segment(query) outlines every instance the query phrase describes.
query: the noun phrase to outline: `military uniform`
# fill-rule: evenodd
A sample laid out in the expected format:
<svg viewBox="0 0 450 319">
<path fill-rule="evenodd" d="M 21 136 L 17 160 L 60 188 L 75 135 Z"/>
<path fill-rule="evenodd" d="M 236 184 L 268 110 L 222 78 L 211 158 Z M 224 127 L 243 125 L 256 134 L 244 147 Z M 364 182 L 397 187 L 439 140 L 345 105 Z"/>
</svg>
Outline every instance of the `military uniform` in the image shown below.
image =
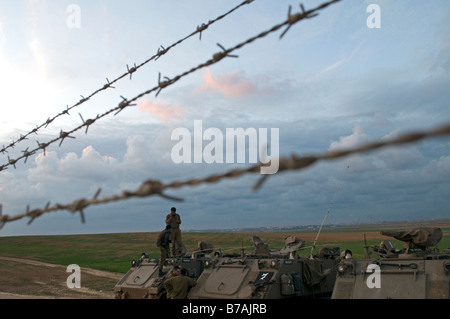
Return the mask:
<svg viewBox="0 0 450 319">
<path fill-rule="evenodd" d="M 172 255 L 178 256 L 181 255 L 182 249 L 182 243 L 181 232 L 180 228 L 181 220 L 180 215 L 176 213 L 172 214 L 173 213 L 169 213 L 166 217 L 166 224 L 171 226 L 171 235 L 170 239 L 171 241 L 170 248 Z"/>
<path fill-rule="evenodd" d="M 156 244 L 160 249 L 160 259 L 158 267 L 159 271 L 160 276 L 161 275 L 166 258 L 168 253 L 170 240 L 170 236 L 171 232 L 170 227 L 166 227 L 158 236 Z"/>
<path fill-rule="evenodd" d="M 174 271 L 181 269 L 179 267 L 178 268 L 174 268 L 167 277 L 166 280 L 168 280 L 172 278 L 176 277 L 180 275 L 180 272 L 175 273 L 177 272 Z M 167 299 L 172 299 L 171 293 L 173 292 L 171 291 L 166 291 L 166 295 Z M 175 267 L 177 267 L 176 265 Z"/>
<path fill-rule="evenodd" d="M 168 298 L 173 299 L 186 299 L 189 289 L 195 286 L 196 282 L 191 278 L 184 275 L 178 275 L 166 280 L 164 283 L 165 290 L 166 288 Z"/>
</svg>

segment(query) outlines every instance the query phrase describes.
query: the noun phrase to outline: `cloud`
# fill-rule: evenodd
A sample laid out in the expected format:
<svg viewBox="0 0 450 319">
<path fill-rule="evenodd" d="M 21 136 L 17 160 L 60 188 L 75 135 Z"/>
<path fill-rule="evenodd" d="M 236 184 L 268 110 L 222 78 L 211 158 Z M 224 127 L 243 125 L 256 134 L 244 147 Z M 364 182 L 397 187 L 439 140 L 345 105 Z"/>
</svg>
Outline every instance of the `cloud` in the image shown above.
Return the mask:
<svg viewBox="0 0 450 319">
<path fill-rule="evenodd" d="M 99 178 L 106 179 L 108 176 L 112 166 L 118 161 L 110 156 L 103 156 L 91 146 L 87 146 L 82 152 L 80 157 L 74 153 L 70 153 L 66 154 L 60 162 L 60 169 L 64 172 L 71 171 L 76 172 L 73 177 L 81 177 L 90 179 L 93 178 L 97 179 Z"/>
<path fill-rule="evenodd" d="M 338 141 L 333 141 L 330 146 L 328 150 L 345 149 L 352 148 L 363 143 L 368 141 L 368 135 L 363 131 L 362 127 L 358 124 L 353 128 L 353 132 L 351 135 L 347 136 L 341 136 Z"/>
<path fill-rule="evenodd" d="M 445 155 L 443 156 L 442 156 L 438 159 L 431 160 L 426 168 L 425 173 L 425 175 L 429 177 L 433 177 L 433 176 L 442 181 L 443 181 L 447 182 L 450 175 L 450 155 Z"/>
<path fill-rule="evenodd" d="M 165 122 L 170 122 L 177 119 L 184 120 L 185 112 L 183 108 L 177 105 L 173 105 L 165 104 L 157 102 L 152 102 L 145 100 L 137 102 L 137 105 L 140 111 L 144 112 L 148 112 L 156 116 L 160 121 Z"/>
<path fill-rule="evenodd" d="M 83 150 L 80 157 L 74 152 L 65 153 L 60 159 L 55 151 L 46 152 L 46 156 L 42 153 L 35 158 L 36 167 L 29 170 L 29 181 L 36 182 L 49 181 L 58 183 L 72 180 L 103 181 L 108 179 L 110 172 L 114 170 L 117 160 L 109 156 L 103 156 L 91 146 L 87 146 Z"/>
<path fill-rule="evenodd" d="M 244 77 L 243 71 L 239 71 L 237 70 L 230 73 L 227 73 L 221 76 L 217 76 L 217 80 L 211 73 L 210 69 L 206 69 L 206 70 L 203 74 L 203 84 L 195 89 L 195 93 L 212 92 L 218 92 L 227 97 L 243 97 L 248 96 L 257 92 L 258 90 L 256 86 Z"/>
<path fill-rule="evenodd" d="M 414 147 L 411 146 L 407 147 L 392 147 L 385 150 L 380 153 L 377 157 L 382 160 L 385 166 L 390 169 L 395 170 L 403 170 L 408 169 L 419 166 L 423 162 L 424 158 L 421 152 Z"/>
<path fill-rule="evenodd" d="M 352 172 L 363 172 L 383 170 L 391 171 L 398 170 L 405 170 L 420 166 L 424 162 L 424 157 L 420 151 L 413 145 L 408 145 L 403 147 L 395 146 L 387 147 L 380 151 L 375 153 L 371 156 L 364 156 L 367 154 L 357 154 L 346 160 L 346 165 L 350 166 Z M 351 135 L 345 136 L 341 136 L 338 141 L 331 142 L 329 149 L 331 151 L 342 149 L 351 149 L 370 142 L 371 139 L 369 135 L 365 133 L 361 125 L 356 124 Z M 399 131 L 395 130 L 385 136 L 380 140 L 389 140 L 398 136 Z"/>
</svg>

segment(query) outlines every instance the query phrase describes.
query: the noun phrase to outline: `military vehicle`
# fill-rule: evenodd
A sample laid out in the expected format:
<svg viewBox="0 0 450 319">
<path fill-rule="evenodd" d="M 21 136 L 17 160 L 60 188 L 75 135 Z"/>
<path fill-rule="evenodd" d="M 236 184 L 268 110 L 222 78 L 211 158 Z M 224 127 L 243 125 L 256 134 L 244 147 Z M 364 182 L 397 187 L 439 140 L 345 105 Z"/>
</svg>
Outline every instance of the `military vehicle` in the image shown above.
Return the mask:
<svg viewBox="0 0 450 319">
<path fill-rule="evenodd" d="M 117 284 L 114 289 L 116 299 L 158 299 L 165 298 L 165 290 L 163 285 L 164 281 L 168 278 L 172 270 L 176 266 L 180 266 L 187 269 L 187 275 L 196 280 L 200 275 L 203 270 L 203 260 L 211 257 L 207 254 L 211 250 L 205 247 L 203 243 L 199 243 L 199 250 L 191 254 L 187 254 L 183 244 L 182 255 L 178 257 L 167 258 L 163 268 L 164 276 L 159 276 L 159 259 L 155 258 L 150 258 L 147 253 L 142 253 L 140 258 L 131 262 L 131 268 Z"/>
<path fill-rule="evenodd" d="M 322 249 L 318 256 L 311 256 L 311 258 L 299 257 L 296 252 L 304 246 L 305 241 L 292 235 L 285 238 L 285 247 L 280 250 L 269 250 L 268 246 L 259 237 L 253 236 L 254 251 L 247 254 L 242 247 L 240 253 L 226 254 L 221 250 L 214 251 L 213 246 L 207 243 L 199 242 L 198 250 L 190 254 L 186 253 L 181 257 L 167 259 L 163 270 L 167 273 L 159 278 L 158 273 L 158 266 L 159 260 L 150 258 L 144 252 L 141 258 L 132 262 L 132 267 L 116 285 L 114 289 L 116 298 L 151 299 L 158 299 L 165 298 L 164 282 L 170 273 L 172 268 L 177 265 L 187 269 L 187 275 L 196 280 L 197 285 L 189 291 L 187 299 L 274 299 L 298 297 L 309 298 L 315 298 L 330 297 L 333 290 L 336 274 L 336 266 L 339 262 L 340 251 L 338 247 Z"/>
<path fill-rule="evenodd" d="M 305 241 L 292 235 L 285 238 L 285 247 L 280 250 L 269 250 L 267 245 L 254 235 L 253 240 L 255 248 L 254 254 L 246 254 L 242 251 L 240 255 L 219 255 L 205 262 L 204 270 L 197 281 L 197 285 L 187 294 L 189 299 L 276 299 L 297 297 L 318 298 L 330 296 L 333 289 L 336 276 L 335 267 L 338 262 L 339 248 L 329 249 L 323 249 L 319 255 L 312 258 L 299 257 L 296 252 L 304 246 Z"/>
<path fill-rule="evenodd" d="M 377 246 L 372 246 L 372 252 L 367 245 L 364 246 L 365 258 L 357 260 L 352 258 L 351 250 L 342 251 L 341 261 L 337 266 L 337 277 L 332 295 L 332 299 L 383 299 L 387 298 L 400 299 L 433 299 L 450 298 L 450 250 L 446 249 L 442 252 L 433 247 L 442 239 L 442 230 L 438 228 L 428 228 L 423 227 L 402 231 L 382 231 L 381 234 L 404 242 L 403 249 L 396 249 L 389 238 L 384 240 Z M 371 254 L 375 254 L 375 258 L 371 258 Z"/>
</svg>

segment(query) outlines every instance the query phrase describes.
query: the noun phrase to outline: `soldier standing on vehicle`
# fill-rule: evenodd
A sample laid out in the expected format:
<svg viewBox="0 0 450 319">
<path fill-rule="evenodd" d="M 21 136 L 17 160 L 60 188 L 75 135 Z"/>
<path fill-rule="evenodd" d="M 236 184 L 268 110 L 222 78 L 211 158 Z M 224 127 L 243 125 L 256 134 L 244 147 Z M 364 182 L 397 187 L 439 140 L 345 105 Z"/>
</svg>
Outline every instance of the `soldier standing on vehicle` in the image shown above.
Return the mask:
<svg viewBox="0 0 450 319">
<path fill-rule="evenodd" d="M 170 236 L 171 244 L 171 252 L 173 256 L 180 256 L 182 252 L 182 243 L 181 232 L 180 228 L 181 220 L 180 215 L 176 213 L 176 208 L 172 207 L 170 212 L 166 217 L 166 224 L 171 226 L 171 238 Z"/>
<path fill-rule="evenodd" d="M 170 299 L 186 299 L 188 294 L 189 290 L 196 285 L 196 281 L 186 275 L 187 272 L 185 268 L 182 268 L 179 276 L 172 277 L 164 282 L 164 286 L 167 292 Z"/>
<path fill-rule="evenodd" d="M 159 275 L 160 277 L 164 275 L 163 270 L 164 263 L 168 254 L 170 242 L 171 231 L 171 227 L 170 225 L 166 225 L 166 227 L 163 231 L 162 230 L 158 236 L 156 244 L 160 249 L 160 258 L 158 267 L 159 271 Z"/>
</svg>

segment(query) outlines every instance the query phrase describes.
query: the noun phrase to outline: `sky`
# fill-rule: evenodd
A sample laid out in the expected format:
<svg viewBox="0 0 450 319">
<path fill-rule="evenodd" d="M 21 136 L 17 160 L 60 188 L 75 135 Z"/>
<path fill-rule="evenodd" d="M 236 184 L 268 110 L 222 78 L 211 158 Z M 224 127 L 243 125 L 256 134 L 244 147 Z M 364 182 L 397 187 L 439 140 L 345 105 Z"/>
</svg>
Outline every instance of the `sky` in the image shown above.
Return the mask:
<svg viewBox="0 0 450 319">
<path fill-rule="evenodd" d="M 100 198 L 135 190 L 148 178 L 166 183 L 205 177 L 251 166 L 250 150 L 264 149 L 280 156 L 319 154 L 391 138 L 416 130 L 428 130 L 450 122 L 450 19 L 450 2 L 444 0 L 420 1 L 371 0 L 367 1 L 343 0 L 321 11 L 317 17 L 298 22 L 280 39 L 283 28 L 249 44 L 213 65 L 199 69 L 160 91 L 145 95 L 116 115 L 110 114 L 65 139 L 50 146 L 0 172 L 0 201 L 3 215 L 15 216 L 31 209 L 92 197 L 101 188 Z M 449 218 L 450 214 L 450 137 L 441 137 L 316 164 L 303 170 L 278 172 L 270 176 L 257 192 L 251 190 L 262 174 L 251 174 L 214 183 L 167 190 L 165 194 L 185 199 L 179 202 L 155 196 L 121 201 L 88 207 L 84 210 L 86 222 L 82 223 L 79 215 L 61 211 L 45 214 L 28 225 L 28 218 L 8 223 L 0 230 L 0 236 L 101 233 L 154 232 L 163 229 L 166 215 L 174 205 L 182 218 L 182 230 L 229 229 L 320 224 L 329 208 L 326 224 L 338 224 Z M 123 1 L 0 0 L 0 145 L 6 146 L 105 85 L 155 54 L 195 31 L 197 27 L 224 14 L 243 1 L 220 0 L 168 1 L 137 0 Z M 301 9 L 296 1 L 255 0 L 211 25 L 199 35 L 187 39 L 156 60 L 143 65 L 139 69 L 70 111 L 0 155 L 1 166 L 48 141 L 117 106 L 124 98 L 130 99 L 158 85 L 159 74 L 170 79 L 207 61 L 224 48 L 230 48 L 286 20 L 290 5 L 294 14 Z M 226 161 L 228 128 L 256 131 L 258 143 L 255 147 L 247 143 L 245 161 Z M 173 150 L 186 145 L 191 145 L 191 161 L 176 163 Z M 217 146 L 213 163 L 200 151 Z M 304 0 L 306 10 L 318 6 L 322 1 Z M 200 152 L 200 163 L 194 161 L 195 146 Z M 261 135 L 265 128 L 268 133 L 268 145 Z M 201 123 L 202 131 L 195 131 L 195 123 Z M 180 131 L 191 135 L 178 136 Z"/>
</svg>

